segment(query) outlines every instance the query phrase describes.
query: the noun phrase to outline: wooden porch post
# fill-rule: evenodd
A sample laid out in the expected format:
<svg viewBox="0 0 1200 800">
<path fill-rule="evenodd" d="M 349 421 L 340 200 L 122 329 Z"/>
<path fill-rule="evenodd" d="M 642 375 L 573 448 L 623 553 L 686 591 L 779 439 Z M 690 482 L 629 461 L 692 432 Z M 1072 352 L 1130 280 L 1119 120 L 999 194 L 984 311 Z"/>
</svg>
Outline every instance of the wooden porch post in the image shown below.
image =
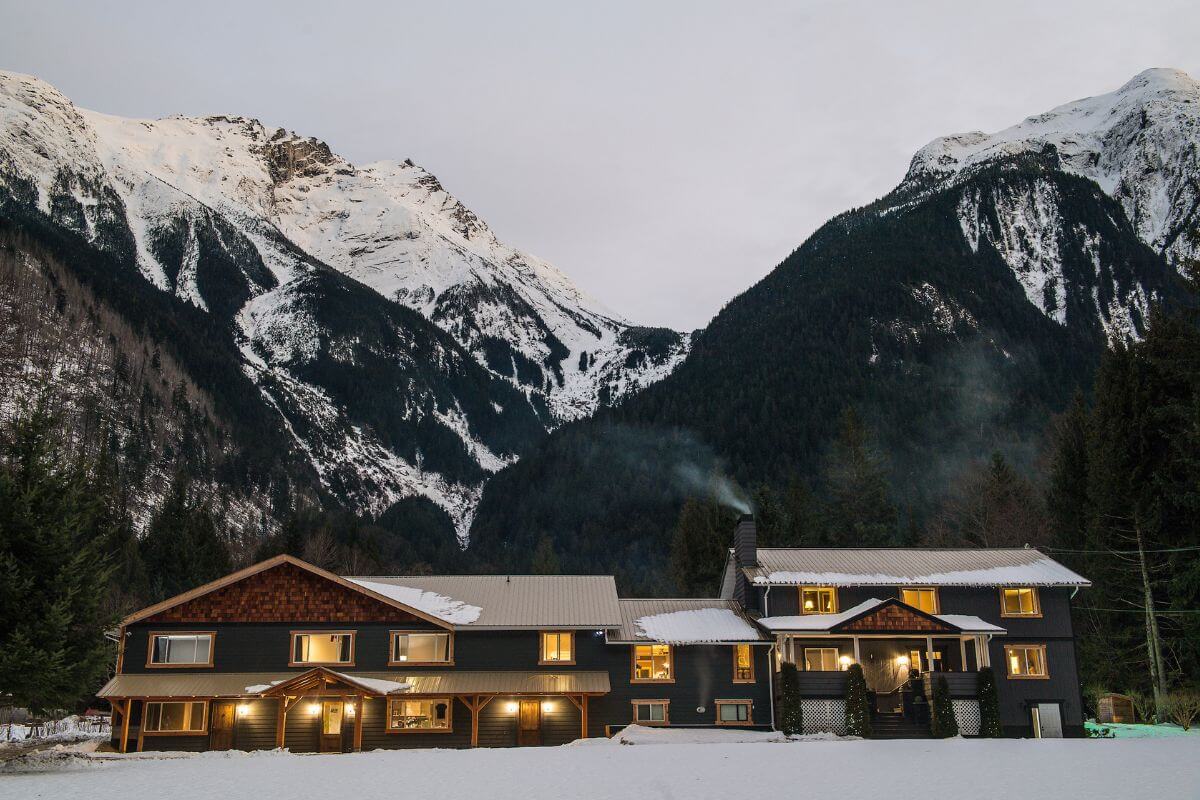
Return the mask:
<svg viewBox="0 0 1200 800">
<path fill-rule="evenodd" d="M 855 663 L 861 664 L 860 645 L 860 640 L 858 636 L 852 637 L 854 659 Z"/>
<path fill-rule="evenodd" d="M 355 701 L 357 706 L 355 716 L 353 739 L 353 751 L 360 752 L 362 748 L 363 718 L 365 711 L 366 696 L 358 696 Z"/>
<path fill-rule="evenodd" d="M 281 695 L 278 700 L 277 719 L 276 742 L 276 747 L 280 749 L 284 748 L 285 744 L 285 731 L 286 723 L 287 701 L 286 695 Z"/>
<path fill-rule="evenodd" d="M 130 722 L 132 698 L 126 698 L 123 715 L 121 742 L 120 745 L 120 753 L 127 753 L 127 745 Z M 144 727 L 144 718 L 141 727 Z"/>
<path fill-rule="evenodd" d="M 966 641 L 965 637 L 960 636 L 960 649 L 961 669 L 963 672 L 967 672 L 966 645 Z"/>
<path fill-rule="evenodd" d="M 582 728 L 582 738 L 588 738 L 588 706 L 589 696 L 585 694 L 581 696 L 582 706 L 581 714 L 582 718 L 581 726 Z"/>
<path fill-rule="evenodd" d="M 931 673 L 934 671 L 934 663 L 933 636 L 926 636 L 926 643 L 927 648 L 926 652 L 927 664 L 928 666 L 927 671 Z"/>
<path fill-rule="evenodd" d="M 138 753 L 143 751 L 145 730 L 146 702 L 146 698 L 141 699 L 142 720 L 139 726 L 136 749 Z"/>
<path fill-rule="evenodd" d="M 476 694 L 469 703 L 472 715 L 471 728 L 471 747 L 478 747 L 479 727 L 479 713 L 480 711 L 479 698 Z"/>
</svg>

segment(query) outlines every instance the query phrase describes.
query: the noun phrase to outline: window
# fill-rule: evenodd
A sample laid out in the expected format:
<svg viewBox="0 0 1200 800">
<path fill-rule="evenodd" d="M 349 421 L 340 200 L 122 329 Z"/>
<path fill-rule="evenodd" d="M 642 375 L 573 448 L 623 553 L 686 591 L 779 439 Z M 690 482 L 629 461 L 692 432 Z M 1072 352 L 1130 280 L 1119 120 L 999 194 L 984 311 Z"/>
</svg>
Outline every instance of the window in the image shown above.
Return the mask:
<svg viewBox="0 0 1200 800">
<path fill-rule="evenodd" d="M 632 700 L 633 710 L 633 722 L 642 725 L 669 725 L 669 700 L 664 700 Z"/>
<path fill-rule="evenodd" d="M 752 725 L 752 702 L 748 700 L 716 700 L 716 725 Z"/>
<path fill-rule="evenodd" d="M 147 667 L 185 667 L 189 666 L 208 667 L 213 666 L 213 647 L 215 634 L 211 632 L 182 632 L 178 633 L 150 633 Z"/>
<path fill-rule="evenodd" d="M 354 631 L 341 631 L 327 632 L 292 632 L 292 659 L 289 666 L 325 664 L 352 665 L 353 659 Z"/>
<path fill-rule="evenodd" d="M 804 648 L 805 671 L 839 671 L 839 648 Z"/>
<path fill-rule="evenodd" d="M 671 646 L 664 644 L 633 645 L 633 682 L 661 682 L 666 683 L 673 682 L 673 671 Z"/>
<path fill-rule="evenodd" d="M 741 644 L 733 646 L 733 683 L 755 683 L 753 653 L 751 645 L 745 644 Z"/>
<path fill-rule="evenodd" d="M 450 698 L 431 698 L 427 699 L 388 699 L 388 731 L 393 732 L 443 732 L 451 730 L 451 706 L 452 702 Z"/>
<path fill-rule="evenodd" d="M 1043 679 L 1048 678 L 1045 645 L 1006 645 L 1004 649 L 1009 678 L 1034 679 Z"/>
<path fill-rule="evenodd" d="M 937 588 L 904 588 L 901 592 L 901 602 L 934 616 L 939 613 L 939 606 Z"/>
<path fill-rule="evenodd" d="M 1018 617 L 1022 616 L 1041 617 L 1040 605 L 1037 588 L 1032 587 L 1001 588 L 1001 611 L 1003 617 Z"/>
<path fill-rule="evenodd" d="M 831 587 L 800 587 L 800 604 L 801 614 L 831 614 L 837 612 L 836 589 Z"/>
<path fill-rule="evenodd" d="M 451 638 L 449 632 L 415 632 L 393 631 L 391 635 L 391 652 L 389 665 L 438 664 L 451 663 Z"/>
<path fill-rule="evenodd" d="M 143 718 L 143 725 L 145 733 L 166 734 L 202 734 L 207 732 L 207 701 L 183 702 L 155 702 L 145 703 Z"/>
<path fill-rule="evenodd" d="M 540 637 L 541 642 L 539 664 L 574 664 L 574 634 L 570 632 L 551 632 L 543 631 Z"/>
<path fill-rule="evenodd" d="M 928 652 L 921 650 L 909 650 L 909 656 L 910 674 L 920 676 L 922 672 L 930 669 Z M 942 663 L 943 653 L 939 650 L 935 650 L 932 654 L 933 664 L 932 671 L 943 671 Z"/>
</svg>

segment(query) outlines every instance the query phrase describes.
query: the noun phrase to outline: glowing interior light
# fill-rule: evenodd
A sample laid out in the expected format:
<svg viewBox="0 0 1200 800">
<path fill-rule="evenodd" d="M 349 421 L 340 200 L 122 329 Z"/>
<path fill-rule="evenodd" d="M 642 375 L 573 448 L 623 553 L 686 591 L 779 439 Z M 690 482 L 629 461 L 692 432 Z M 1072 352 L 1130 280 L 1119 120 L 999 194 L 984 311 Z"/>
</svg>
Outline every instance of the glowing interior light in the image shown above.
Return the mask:
<svg viewBox="0 0 1200 800">
<path fill-rule="evenodd" d="M 399 661 L 407 661 L 407 655 L 400 655 L 399 657 Z"/>
<path fill-rule="evenodd" d="M 812 610 L 814 607 L 814 602 L 810 599 L 805 601 L 805 610 Z"/>
<path fill-rule="evenodd" d="M 237 706 L 237 712 L 238 716 L 246 716 L 250 710 L 250 706 L 247 704 L 241 704 Z"/>
</svg>

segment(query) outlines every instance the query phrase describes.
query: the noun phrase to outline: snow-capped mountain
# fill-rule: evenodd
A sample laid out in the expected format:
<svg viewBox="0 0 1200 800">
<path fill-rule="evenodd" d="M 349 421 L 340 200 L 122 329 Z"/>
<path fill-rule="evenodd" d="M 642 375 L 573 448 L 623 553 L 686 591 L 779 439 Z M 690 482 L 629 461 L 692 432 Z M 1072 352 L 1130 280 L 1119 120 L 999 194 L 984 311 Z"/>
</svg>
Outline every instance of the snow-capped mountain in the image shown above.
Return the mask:
<svg viewBox="0 0 1200 800">
<path fill-rule="evenodd" d="M 130 265 L 154 286 L 225 322 L 236 339 L 247 374 L 329 492 L 356 509 L 379 513 L 399 497 L 423 494 L 447 511 L 464 534 L 482 483 L 547 430 L 609 404 L 669 373 L 687 351 L 687 337 L 672 331 L 635 327 L 587 296 L 551 265 L 500 242 L 487 225 L 412 161 L 352 165 L 320 141 L 239 116 L 130 120 L 79 109 L 53 87 L 29 76 L 0 72 L 0 199 L 40 215 Z"/>
</svg>

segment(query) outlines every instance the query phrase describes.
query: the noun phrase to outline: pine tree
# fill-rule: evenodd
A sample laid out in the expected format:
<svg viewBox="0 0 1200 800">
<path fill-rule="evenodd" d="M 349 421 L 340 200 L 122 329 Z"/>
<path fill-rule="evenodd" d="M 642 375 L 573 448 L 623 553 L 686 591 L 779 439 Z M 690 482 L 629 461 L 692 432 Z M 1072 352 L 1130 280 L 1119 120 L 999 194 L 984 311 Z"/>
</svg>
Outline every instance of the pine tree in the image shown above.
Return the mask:
<svg viewBox="0 0 1200 800">
<path fill-rule="evenodd" d="M 780 728 L 786 736 L 803 734 L 803 715 L 799 681 L 799 675 L 796 665 L 790 662 L 786 662 L 781 665 L 780 678 Z"/>
<path fill-rule="evenodd" d="M 948 682 L 946 676 L 938 673 L 932 684 L 931 710 L 931 732 L 935 738 L 951 738 L 957 736 L 959 732 L 956 718 L 954 714 L 952 701 L 950 697 Z"/>
<path fill-rule="evenodd" d="M 542 575 L 555 575 L 561 572 L 559 561 L 552 539 L 548 536 L 543 536 L 533 554 L 531 564 L 531 573 Z"/>
<path fill-rule="evenodd" d="M 218 533 L 210 510 L 189 497 L 189 479 L 181 472 L 175 479 L 141 543 L 141 555 L 149 579 L 148 594 L 151 600 L 161 600 L 230 573 L 232 566 L 227 546 Z"/>
<path fill-rule="evenodd" d="M 978 695 L 981 721 L 980 728 L 980 736 L 986 738 L 997 738 L 1003 736 L 1003 731 L 1000 720 L 998 697 L 994 673 L 991 667 L 984 667 L 978 671 Z"/>
<path fill-rule="evenodd" d="M 834 543 L 846 546 L 876 546 L 894 544 L 897 536 L 897 512 L 890 498 L 890 487 L 882 461 L 869 443 L 867 431 L 853 408 L 848 408 L 843 415 L 839 435 L 832 450 L 824 478 L 828 502 L 827 516 L 829 528 L 825 535 L 836 538 Z"/>
<path fill-rule="evenodd" d="M 113 568 L 102 546 L 111 531 L 100 493 L 92 486 L 87 469 L 66 459 L 56 447 L 57 421 L 38 407 L 16 419 L 0 465 L 0 685 L 16 705 L 41 713 L 70 708 L 94 690 L 106 671 L 113 650 L 103 636 L 105 627 L 115 622 L 115 615 L 106 606 L 107 584 Z"/>
<path fill-rule="evenodd" d="M 850 665 L 847 673 L 845 706 L 845 721 L 846 735 L 870 738 L 871 734 L 871 719 L 869 694 L 861 664 L 855 663 Z"/>
<path fill-rule="evenodd" d="M 732 526 L 714 503 L 690 498 L 683 506 L 675 530 L 671 546 L 671 560 L 672 576 L 678 591 L 684 596 L 713 596 L 717 589 Z"/>
</svg>

